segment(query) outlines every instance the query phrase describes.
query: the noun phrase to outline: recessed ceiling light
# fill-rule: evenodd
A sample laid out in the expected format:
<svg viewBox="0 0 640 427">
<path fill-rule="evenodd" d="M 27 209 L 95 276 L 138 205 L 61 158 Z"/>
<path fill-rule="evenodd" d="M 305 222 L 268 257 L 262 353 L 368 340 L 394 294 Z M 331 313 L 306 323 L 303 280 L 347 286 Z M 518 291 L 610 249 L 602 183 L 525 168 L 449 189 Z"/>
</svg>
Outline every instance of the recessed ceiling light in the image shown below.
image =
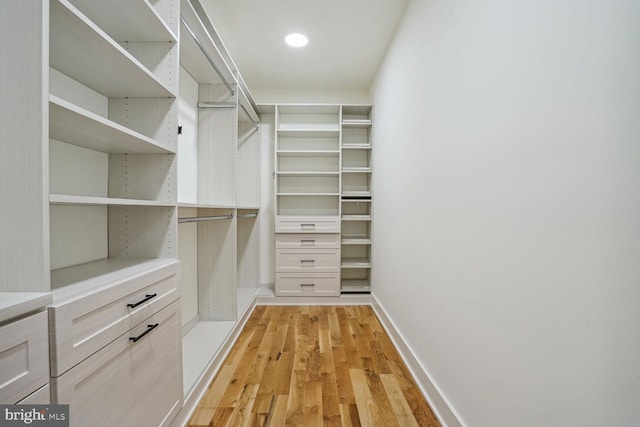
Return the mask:
<svg viewBox="0 0 640 427">
<path fill-rule="evenodd" d="M 293 33 L 289 34 L 285 37 L 285 41 L 289 46 L 296 47 L 302 47 L 308 44 L 308 40 L 307 36 L 304 35 L 299 33 Z"/>
</svg>

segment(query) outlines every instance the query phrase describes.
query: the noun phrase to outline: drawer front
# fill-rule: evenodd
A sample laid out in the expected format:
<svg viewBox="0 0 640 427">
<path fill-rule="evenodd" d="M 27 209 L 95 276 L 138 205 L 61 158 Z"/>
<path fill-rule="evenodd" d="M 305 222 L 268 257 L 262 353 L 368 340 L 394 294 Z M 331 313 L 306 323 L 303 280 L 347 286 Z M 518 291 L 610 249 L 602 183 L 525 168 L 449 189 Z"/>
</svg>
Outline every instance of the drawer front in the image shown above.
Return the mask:
<svg viewBox="0 0 640 427">
<path fill-rule="evenodd" d="M 47 384 L 36 391 L 19 402 L 17 404 L 26 405 L 47 405 L 51 403 L 50 396 L 50 388 L 48 384 Z"/>
<path fill-rule="evenodd" d="M 340 279 L 338 274 L 276 274 L 276 296 L 340 296 Z"/>
<path fill-rule="evenodd" d="M 168 425 L 182 405 L 181 326 L 178 300 L 144 321 L 89 358 L 59 377 L 51 379 L 51 395 L 53 403 L 70 404 L 70 426 L 84 427 L 96 424 L 114 426 L 153 426 Z M 130 337 L 141 337 L 135 343 Z M 154 329 L 148 325 L 157 325 Z"/>
<path fill-rule="evenodd" d="M 290 249 L 307 248 L 318 248 L 327 249 L 340 248 L 340 234 L 277 234 L 275 238 L 276 242 L 276 248 Z"/>
<path fill-rule="evenodd" d="M 59 376 L 142 321 L 178 298 L 176 274 L 180 263 L 176 262 L 133 278 L 128 279 L 81 298 L 49 307 L 51 355 L 51 376 Z"/>
<path fill-rule="evenodd" d="M 339 233 L 341 223 L 338 217 L 325 219 L 314 217 L 306 219 L 289 219 L 286 217 L 276 217 L 275 232 L 278 233 Z"/>
<path fill-rule="evenodd" d="M 312 250 L 300 249 L 280 249 L 276 251 L 276 272 L 285 273 L 300 273 L 304 272 L 309 273 L 338 272 L 340 269 L 340 254 L 339 250 L 333 249 L 316 249 Z"/>
<path fill-rule="evenodd" d="M 0 404 L 15 404 L 48 383 L 49 377 L 49 363 L 47 314 L 45 311 L 8 323 L 0 327 Z"/>
</svg>

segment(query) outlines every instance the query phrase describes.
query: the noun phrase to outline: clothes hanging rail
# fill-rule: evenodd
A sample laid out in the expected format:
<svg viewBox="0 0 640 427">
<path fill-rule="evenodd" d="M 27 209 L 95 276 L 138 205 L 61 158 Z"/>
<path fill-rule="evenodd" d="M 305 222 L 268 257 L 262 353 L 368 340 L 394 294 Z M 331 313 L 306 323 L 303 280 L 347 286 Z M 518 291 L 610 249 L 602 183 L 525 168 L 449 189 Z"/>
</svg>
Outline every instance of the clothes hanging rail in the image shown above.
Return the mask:
<svg viewBox="0 0 640 427">
<path fill-rule="evenodd" d="M 195 217 L 186 217 L 180 218 L 178 219 L 178 223 L 182 223 L 199 222 L 209 221 L 224 220 L 233 219 L 233 214 L 228 214 L 230 215 L 209 216 Z"/>
<path fill-rule="evenodd" d="M 231 85 L 224 77 L 221 71 L 215 63 L 215 62 L 207 52 L 205 48 L 202 45 L 193 31 L 181 15 L 180 19 L 183 24 L 207 60 L 214 70 L 218 75 L 232 96 L 235 95 L 235 91 Z"/>
</svg>

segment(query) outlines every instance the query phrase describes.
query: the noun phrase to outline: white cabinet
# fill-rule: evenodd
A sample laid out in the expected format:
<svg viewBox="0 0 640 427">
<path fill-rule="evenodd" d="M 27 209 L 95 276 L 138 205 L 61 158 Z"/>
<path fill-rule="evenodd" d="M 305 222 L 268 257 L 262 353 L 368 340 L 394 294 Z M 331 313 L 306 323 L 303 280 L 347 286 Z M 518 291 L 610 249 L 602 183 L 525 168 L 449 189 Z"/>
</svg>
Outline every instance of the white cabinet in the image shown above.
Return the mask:
<svg viewBox="0 0 640 427">
<path fill-rule="evenodd" d="M 302 284 L 302 279 L 288 277 L 285 284 L 283 273 L 302 272 L 314 274 L 310 264 L 296 266 L 303 258 L 293 259 L 292 253 L 284 250 L 294 248 L 296 241 L 303 241 L 303 234 L 339 233 L 340 242 L 337 253 L 339 259 L 335 265 L 341 292 L 370 292 L 371 268 L 372 191 L 373 185 L 371 128 L 372 124 L 372 106 L 366 105 L 276 105 L 275 158 L 276 295 L 313 295 L 309 287 L 305 292 L 294 291 L 296 280 Z M 282 246 L 284 233 L 292 233 L 287 246 Z M 318 265 L 322 265 L 327 258 L 318 254 Z M 324 284 L 332 281 L 325 278 Z"/>
<path fill-rule="evenodd" d="M 49 373 L 47 317 L 46 312 L 42 312 L 13 320 L 0 326 L 0 404 L 14 404 L 24 399 L 37 390 L 47 385 L 49 380 Z"/>
<path fill-rule="evenodd" d="M 98 420 L 101 425 L 125 426 L 129 425 L 154 427 L 168 425 L 179 410 L 182 403 L 182 376 L 179 302 L 175 302 L 153 314 L 97 352 L 59 377 L 52 379 L 52 396 L 54 403 L 69 403 L 71 410 L 71 425 L 81 427 L 92 425 Z"/>
</svg>

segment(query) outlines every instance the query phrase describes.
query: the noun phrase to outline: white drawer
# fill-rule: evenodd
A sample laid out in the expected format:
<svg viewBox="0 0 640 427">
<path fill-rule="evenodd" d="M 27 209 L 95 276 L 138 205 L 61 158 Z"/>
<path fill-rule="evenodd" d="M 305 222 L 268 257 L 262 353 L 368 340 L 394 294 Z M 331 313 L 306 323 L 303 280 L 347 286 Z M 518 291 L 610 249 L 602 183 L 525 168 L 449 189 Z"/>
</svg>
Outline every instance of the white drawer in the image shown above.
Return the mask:
<svg viewBox="0 0 640 427">
<path fill-rule="evenodd" d="M 51 403 L 50 396 L 50 390 L 49 383 L 36 391 L 19 402 L 17 404 L 26 405 L 47 405 Z"/>
<path fill-rule="evenodd" d="M 340 228 L 341 222 L 339 217 L 327 216 L 329 217 L 299 217 L 277 216 L 275 223 L 275 233 L 340 233 Z"/>
<path fill-rule="evenodd" d="M 284 274 L 280 273 L 276 275 L 276 296 L 340 296 L 340 278 L 338 274 Z"/>
<path fill-rule="evenodd" d="M 8 323 L 0 327 L 0 404 L 15 404 L 46 384 L 49 379 L 49 359 L 47 329 L 47 313 L 43 311 Z"/>
<path fill-rule="evenodd" d="M 98 424 L 106 426 L 153 426 L 168 425 L 182 405 L 181 327 L 179 305 L 177 301 L 150 317 L 110 344 L 61 376 L 51 379 L 51 395 L 53 403 L 70 404 L 70 426 L 84 427 Z M 130 338 L 139 336 L 149 331 L 134 343 Z M 157 325 L 152 330 L 149 325 Z"/>
<path fill-rule="evenodd" d="M 276 272 L 283 273 L 300 273 L 304 272 L 309 273 L 338 272 L 340 269 L 340 252 L 336 249 L 278 249 L 276 252 Z"/>
<path fill-rule="evenodd" d="M 276 242 L 276 248 L 325 248 L 340 248 L 340 234 L 277 234 L 275 238 Z"/>
<path fill-rule="evenodd" d="M 145 319 L 178 298 L 176 273 L 177 274 L 179 263 L 175 262 L 111 285 L 79 298 L 60 302 L 49 307 L 51 358 L 51 377 L 59 376 Z"/>
</svg>

